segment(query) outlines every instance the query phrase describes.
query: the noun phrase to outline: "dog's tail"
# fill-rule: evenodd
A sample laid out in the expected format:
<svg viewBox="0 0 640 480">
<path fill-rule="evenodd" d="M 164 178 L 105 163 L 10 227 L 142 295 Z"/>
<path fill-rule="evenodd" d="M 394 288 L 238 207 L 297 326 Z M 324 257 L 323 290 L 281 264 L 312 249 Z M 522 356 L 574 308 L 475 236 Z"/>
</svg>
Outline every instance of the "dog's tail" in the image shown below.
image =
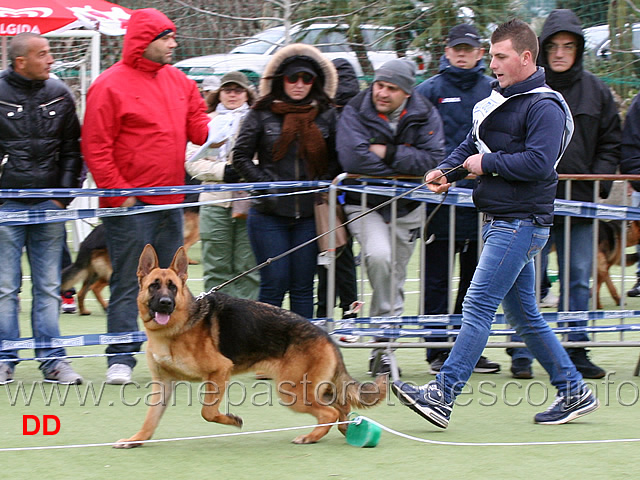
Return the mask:
<svg viewBox="0 0 640 480">
<path fill-rule="evenodd" d="M 376 378 L 375 382 L 366 382 L 362 383 L 354 379 L 347 371 L 341 356 L 340 361 L 337 367 L 334 380 L 337 390 L 337 398 L 345 403 L 358 408 L 369 408 L 375 406 L 386 398 L 387 393 L 388 375 L 381 375 Z"/>
<path fill-rule="evenodd" d="M 88 278 L 89 272 L 87 268 L 88 264 L 87 265 L 83 265 L 76 262 L 66 267 L 62 270 L 61 279 L 61 291 L 63 292 L 72 288 L 77 284 L 83 282 Z"/>
<path fill-rule="evenodd" d="M 70 289 L 75 285 L 86 280 L 89 273 L 87 270 L 91 263 L 93 252 L 97 249 L 106 249 L 105 226 L 101 224 L 94 228 L 81 244 L 75 261 L 63 269 L 61 275 L 61 292 Z"/>
</svg>

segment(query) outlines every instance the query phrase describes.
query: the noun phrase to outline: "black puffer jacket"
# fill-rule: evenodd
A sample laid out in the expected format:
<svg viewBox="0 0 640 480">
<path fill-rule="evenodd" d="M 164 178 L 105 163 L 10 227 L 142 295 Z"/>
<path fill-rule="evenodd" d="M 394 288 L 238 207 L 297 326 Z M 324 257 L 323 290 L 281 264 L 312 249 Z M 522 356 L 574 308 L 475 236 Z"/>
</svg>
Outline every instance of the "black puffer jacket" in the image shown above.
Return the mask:
<svg viewBox="0 0 640 480">
<path fill-rule="evenodd" d="M 45 81 L 25 79 L 10 67 L 0 73 L 0 158 L 2 162 L 0 169 L 0 188 L 7 189 L 77 188 L 80 183 L 80 174 L 82 163 L 79 144 L 80 128 L 71 92 L 64 83 L 56 79 L 50 79 Z M 28 203 L 37 203 L 43 199 L 19 200 Z M 67 204 L 71 199 L 58 199 Z"/>
<path fill-rule="evenodd" d="M 552 12 L 546 20 L 539 40 L 541 48 L 538 63 L 545 68 L 546 81 L 549 86 L 562 94 L 569 106 L 573 116 L 575 129 L 570 143 L 556 169 L 559 174 L 615 174 L 620 159 L 621 127 L 618 111 L 610 90 L 602 81 L 583 68 L 584 37 L 579 19 L 571 10 L 559 9 Z M 565 72 L 552 72 L 545 49 L 552 36 L 560 32 L 567 32 L 575 35 L 577 42 L 576 60 L 571 68 Z M 571 200 L 593 201 L 593 182 L 572 182 Z M 600 182 L 600 196 L 607 198 L 611 188 L 611 182 Z M 557 198 L 565 198 L 565 182 L 558 183 Z M 563 217 L 559 216 L 556 218 L 561 221 Z"/>
</svg>

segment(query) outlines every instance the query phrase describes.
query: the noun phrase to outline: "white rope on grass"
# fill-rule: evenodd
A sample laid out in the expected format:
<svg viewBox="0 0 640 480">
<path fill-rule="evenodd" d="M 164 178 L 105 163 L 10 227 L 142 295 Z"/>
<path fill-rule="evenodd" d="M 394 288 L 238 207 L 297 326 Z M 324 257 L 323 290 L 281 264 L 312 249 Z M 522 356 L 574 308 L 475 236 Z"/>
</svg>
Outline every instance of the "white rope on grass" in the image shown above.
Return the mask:
<svg viewBox="0 0 640 480">
<path fill-rule="evenodd" d="M 425 439 L 402 433 L 385 426 L 367 417 L 361 416 L 354 419 L 353 421 L 364 420 L 376 425 L 383 430 L 394 435 L 414 441 L 435 445 L 452 446 L 480 446 L 484 447 L 489 446 L 509 447 L 514 446 L 543 446 L 566 445 L 595 444 L 618 443 L 627 443 L 640 442 L 640 438 L 622 439 L 585 440 L 549 441 L 527 442 L 454 442 L 440 441 Z"/>
<path fill-rule="evenodd" d="M 143 441 L 100 443 L 50 446 L 16 447 L 0 448 L 0 453 L 5 452 L 44 450 L 75 448 L 100 447 L 108 446 L 113 447 L 115 443 L 120 445 L 141 444 L 182 441 L 208 439 L 250 435 L 281 432 L 319 427 L 353 423 L 355 420 L 350 421 L 302 426 L 290 427 L 284 428 L 242 432 L 237 432 L 199 436 L 187 437 L 181 437 L 161 439 L 152 439 Z"/>
<path fill-rule="evenodd" d="M 449 446 L 498 447 L 527 446 L 547 446 L 601 444 L 628 443 L 640 442 L 640 438 L 618 439 L 584 440 L 517 442 L 452 442 L 432 440 L 417 437 L 399 432 L 365 416 L 359 416 L 349 421 L 291 427 L 254 431 L 217 434 L 209 435 L 160 439 L 152 439 L 144 441 L 126 442 L 121 442 L 120 445 L 141 444 L 209 439 L 261 434 L 281 432 L 319 427 L 354 423 L 359 424 L 364 420 L 393 435 L 413 441 L 434 445 Z M 48 446 L 16 447 L 0 448 L 0 453 L 5 452 L 64 449 L 98 447 L 113 447 L 114 443 L 108 443 L 81 444 Z"/>
</svg>

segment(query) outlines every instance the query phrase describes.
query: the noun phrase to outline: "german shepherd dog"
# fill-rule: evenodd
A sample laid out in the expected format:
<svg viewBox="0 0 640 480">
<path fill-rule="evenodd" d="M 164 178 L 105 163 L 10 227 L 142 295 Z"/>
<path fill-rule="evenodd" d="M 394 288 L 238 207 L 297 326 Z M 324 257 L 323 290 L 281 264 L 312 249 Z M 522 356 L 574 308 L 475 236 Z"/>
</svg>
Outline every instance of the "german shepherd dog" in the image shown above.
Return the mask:
<svg viewBox="0 0 640 480">
<path fill-rule="evenodd" d="M 201 415 L 206 421 L 242 427 L 242 418 L 229 413 L 220 413 L 219 406 L 231 375 L 258 370 L 270 374 L 277 383 L 280 399 L 295 411 L 314 415 L 320 425 L 346 420 L 352 405 L 362 409 L 373 406 L 386 397 L 387 376 L 379 376 L 374 383 L 360 384 L 348 374 L 340 351 L 325 331 L 302 317 L 287 310 L 252 300 L 238 299 L 222 293 L 209 293 L 196 300 L 186 286 L 188 261 L 184 246 L 178 249 L 168 270 L 159 268 L 156 251 L 148 244 L 140 257 L 137 274 L 139 281 L 138 309 L 148 337 L 146 356 L 153 380 L 152 401 L 141 429 L 130 438 L 119 440 L 114 446 L 118 448 L 129 448 L 141 445 L 152 436 L 169 401 L 173 381 L 208 381 L 210 386 L 205 395 Z M 292 441 L 297 444 L 313 444 L 327 434 L 331 426 L 315 426 L 310 433 L 299 436 Z M 338 428 L 345 435 L 348 424 L 339 424 Z"/>
<path fill-rule="evenodd" d="M 624 252 L 621 236 L 622 233 L 621 222 L 617 221 L 601 221 L 598 226 L 598 260 L 597 283 L 597 309 L 603 309 L 600 299 L 600 290 L 602 283 L 605 283 L 612 297 L 616 304 L 620 304 L 620 297 L 609 274 L 609 270 L 613 264 L 620 265 L 621 259 Z M 627 221 L 626 247 L 637 245 L 640 241 L 640 221 Z M 625 259 L 626 266 L 632 265 L 638 261 L 637 255 L 635 254 L 626 254 Z"/>
<path fill-rule="evenodd" d="M 90 315 L 91 313 L 85 306 L 85 297 L 90 289 L 106 312 L 108 304 L 102 295 L 102 291 L 109 283 L 112 272 L 112 268 L 106 244 L 104 224 L 100 224 L 89 234 L 81 244 L 75 262 L 63 269 L 61 281 L 61 292 L 68 290 L 81 281 L 82 286 L 77 295 L 79 315 Z"/>
</svg>

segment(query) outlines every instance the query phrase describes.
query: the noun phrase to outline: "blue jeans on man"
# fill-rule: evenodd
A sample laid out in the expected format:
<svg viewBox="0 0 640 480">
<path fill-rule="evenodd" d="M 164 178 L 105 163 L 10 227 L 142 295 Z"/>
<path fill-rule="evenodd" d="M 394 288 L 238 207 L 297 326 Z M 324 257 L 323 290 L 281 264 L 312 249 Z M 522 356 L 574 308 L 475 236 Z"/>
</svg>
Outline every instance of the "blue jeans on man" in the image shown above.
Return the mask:
<svg viewBox="0 0 640 480">
<path fill-rule="evenodd" d="M 569 282 L 568 298 L 569 302 L 567 311 L 588 311 L 591 292 L 589 287 L 593 264 L 593 223 L 578 223 L 572 222 L 570 235 Z M 560 284 L 560 296 L 559 311 L 564 311 L 564 295 L 565 287 L 564 282 L 565 244 L 564 223 L 554 225 L 551 229 L 549 241 L 542 252 L 541 271 L 546 273 L 548 262 L 548 258 L 552 245 L 556 246 Z M 526 348 L 511 349 L 513 359 L 522 358 L 533 360 L 533 354 Z M 585 332 L 576 332 L 568 334 L 568 341 L 588 341 L 589 339 Z M 571 322 L 571 326 L 586 326 L 587 321 Z M 514 336 L 513 341 L 519 341 L 519 337 Z"/>
<path fill-rule="evenodd" d="M 19 301 L 18 296 L 22 282 L 22 271 L 21 262 L 23 249 L 25 246 L 30 266 L 32 286 L 32 303 L 31 316 L 32 334 L 36 341 L 50 341 L 52 337 L 59 337 L 60 283 L 61 261 L 65 235 L 64 221 L 54 223 L 31 223 L 22 225 L 0 226 L 0 245 L 3 257 L 3 264 L 0 270 L 0 339 L 4 340 L 21 338 L 18 319 Z M 1 211 L 28 211 L 61 210 L 58 206 L 49 200 L 33 204 L 28 204 L 7 199 L 0 207 Z M 36 348 L 35 354 L 38 358 L 61 357 L 65 355 L 65 349 L 58 347 Z M 40 368 L 45 374 L 51 370 L 60 359 L 41 360 Z M 18 354 L 17 350 L 0 352 L 0 360 L 18 361 Z M 9 367 L 13 370 L 15 363 Z"/>
<path fill-rule="evenodd" d="M 560 395 L 578 393 L 582 387 L 582 378 L 553 332 L 538 310 L 535 295 L 535 269 L 533 258 L 542 250 L 549 236 L 549 228 L 540 226 L 529 220 L 494 220 L 483 225 L 484 247 L 474 276 L 464 301 L 462 327 L 449 357 L 436 377 L 436 381 L 443 390 L 446 402 L 451 402 L 462 391 L 486 345 L 495 313 L 501 303 L 507 320 L 524 340 L 531 351 L 549 374 L 552 385 L 556 387 Z"/>
<path fill-rule="evenodd" d="M 154 245 L 161 268 L 168 268 L 176 251 L 183 243 L 183 210 L 179 208 L 132 215 L 103 217 L 107 246 L 113 268 L 113 272 L 110 282 L 110 294 L 107 318 L 107 329 L 110 334 L 135 331 L 139 329 L 137 319 L 137 297 L 139 289 L 137 275 L 139 258 L 146 244 Z M 140 350 L 141 342 L 108 345 L 106 354 L 117 354 L 107 357 L 108 365 L 123 364 L 133 368 L 137 362 L 131 354 Z M 138 200 L 136 206 L 145 205 Z"/>
</svg>

